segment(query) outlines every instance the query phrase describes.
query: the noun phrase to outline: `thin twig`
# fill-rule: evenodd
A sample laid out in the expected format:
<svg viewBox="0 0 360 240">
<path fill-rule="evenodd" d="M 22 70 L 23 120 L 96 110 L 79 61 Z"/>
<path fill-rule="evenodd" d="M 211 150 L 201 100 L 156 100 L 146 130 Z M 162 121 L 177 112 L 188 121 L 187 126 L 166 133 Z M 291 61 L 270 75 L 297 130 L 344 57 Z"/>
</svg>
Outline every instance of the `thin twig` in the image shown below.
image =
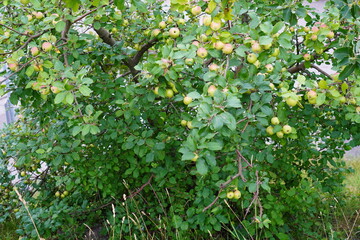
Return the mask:
<svg viewBox="0 0 360 240">
<path fill-rule="evenodd" d="M 153 179 L 154 175 L 155 174 L 152 174 L 147 182 L 140 187 L 139 189 L 132 193 L 130 195 L 126 197 L 126 199 L 135 197 L 135 196 L 141 192 L 146 186 L 150 184 L 152 179 Z"/>
<path fill-rule="evenodd" d="M 37 58 L 35 57 L 32 58 L 32 59 L 25 63 L 15 72 L 14 72 L 8 76 L 6 77 L 1 81 L 0 80 L 0 84 L 1 84 L 17 73 L 20 71 L 29 64 Z"/>
<path fill-rule="evenodd" d="M 311 64 L 311 67 L 315 69 L 324 75 L 331 79 L 333 79 L 330 74 L 329 74 L 323 70 L 319 67 L 314 64 Z"/>
<path fill-rule="evenodd" d="M 22 33 L 10 27 L 0 23 L 0 26 L 2 26 L 10 30 L 15 32 L 20 35 L 27 36 L 28 36 L 28 34 Z"/>
</svg>

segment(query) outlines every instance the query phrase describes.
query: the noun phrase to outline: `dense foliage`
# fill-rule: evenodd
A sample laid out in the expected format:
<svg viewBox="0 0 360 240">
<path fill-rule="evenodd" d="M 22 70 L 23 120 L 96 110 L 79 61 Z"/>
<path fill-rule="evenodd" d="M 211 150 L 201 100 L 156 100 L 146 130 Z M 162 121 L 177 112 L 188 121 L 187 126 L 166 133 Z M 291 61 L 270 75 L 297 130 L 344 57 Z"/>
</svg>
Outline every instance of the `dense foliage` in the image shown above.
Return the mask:
<svg viewBox="0 0 360 240">
<path fill-rule="evenodd" d="M 19 120 L 2 131 L 0 142 L 0 188 L 0 222 L 15 212 L 20 224 L 17 233 L 25 239 L 71 239 L 82 238 L 89 227 L 115 239 L 146 238 L 153 236 L 159 239 L 229 238 L 252 239 L 319 239 L 322 231 L 330 231 L 331 223 L 321 223 L 321 217 L 333 200 L 332 195 L 341 187 L 344 164 L 339 161 L 345 150 L 360 143 L 360 40 L 360 9 L 358 1 L 342 0 L 327 1 L 325 13 L 318 14 L 300 1 L 277 1 L 213 0 L 203 1 L 171 0 L 171 6 L 158 0 L 62 0 L 27 0 L 13 1 L 3 0 L 0 6 L 0 62 L 9 69 L 1 73 L 4 78 L 1 88 L 2 94 L 9 93 L 11 102 L 19 106 Z M 322 66 L 330 64 L 336 74 L 328 73 Z"/>
</svg>

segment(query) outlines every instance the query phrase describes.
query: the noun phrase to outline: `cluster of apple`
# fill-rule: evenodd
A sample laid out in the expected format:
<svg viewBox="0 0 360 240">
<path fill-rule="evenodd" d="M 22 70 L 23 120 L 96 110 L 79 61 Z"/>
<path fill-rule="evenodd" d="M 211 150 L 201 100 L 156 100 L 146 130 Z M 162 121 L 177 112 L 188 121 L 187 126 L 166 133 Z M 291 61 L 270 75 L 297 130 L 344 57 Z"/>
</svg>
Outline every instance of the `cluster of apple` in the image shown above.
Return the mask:
<svg viewBox="0 0 360 240">
<path fill-rule="evenodd" d="M 64 198 L 69 195 L 69 192 L 65 190 L 64 192 L 63 190 L 62 194 L 60 191 L 56 191 L 54 195 L 56 196 L 54 197 L 60 198 L 58 197 L 63 198 Z"/>
<path fill-rule="evenodd" d="M 241 192 L 236 188 L 234 188 L 234 189 L 227 192 L 226 197 L 229 199 L 236 199 L 236 200 L 241 198 Z"/>
<path fill-rule="evenodd" d="M 278 127 L 275 127 L 280 125 L 280 121 L 278 117 L 273 117 L 271 120 L 271 124 L 275 126 L 274 127 L 272 126 L 268 126 L 266 129 L 267 134 L 272 135 L 277 134 L 275 135 L 279 138 L 283 138 L 284 136 L 284 134 L 290 134 L 292 132 L 292 128 L 291 126 L 286 124 L 279 128 L 279 132 L 278 130 L 275 134 L 275 128 L 276 128 Z"/>
</svg>

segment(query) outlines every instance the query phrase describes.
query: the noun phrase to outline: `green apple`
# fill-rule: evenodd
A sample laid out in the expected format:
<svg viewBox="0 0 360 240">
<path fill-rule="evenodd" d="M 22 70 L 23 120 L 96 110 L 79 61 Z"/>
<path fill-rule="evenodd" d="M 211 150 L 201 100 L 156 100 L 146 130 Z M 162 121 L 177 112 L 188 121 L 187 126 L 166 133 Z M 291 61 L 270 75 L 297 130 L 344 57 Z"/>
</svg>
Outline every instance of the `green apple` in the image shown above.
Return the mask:
<svg viewBox="0 0 360 240">
<path fill-rule="evenodd" d="M 304 26 L 303 31 L 307 33 L 308 31 L 309 33 L 310 29 L 309 27 L 305 27 Z"/>
<path fill-rule="evenodd" d="M 261 62 L 258 60 L 257 59 L 254 63 L 255 67 L 258 68 L 261 66 Z"/>
<path fill-rule="evenodd" d="M 311 59 L 311 55 L 307 53 L 303 55 L 304 60 L 306 61 L 310 61 Z"/>
<path fill-rule="evenodd" d="M 253 64 L 254 63 L 257 61 L 257 57 L 256 54 L 252 53 L 251 53 L 247 55 L 247 60 L 248 62 Z"/>
<path fill-rule="evenodd" d="M 209 95 L 209 96 L 213 97 L 217 89 L 216 86 L 213 85 L 209 86 L 209 87 L 207 91 Z"/>
<path fill-rule="evenodd" d="M 204 48 L 202 47 L 198 49 L 197 52 L 197 56 L 202 57 L 200 58 L 205 58 L 208 54 L 207 50 Z"/>
<path fill-rule="evenodd" d="M 28 14 L 27 17 L 28 21 L 31 21 L 33 19 L 32 15 Z"/>
<path fill-rule="evenodd" d="M 346 97 L 342 96 L 339 98 L 340 103 L 346 103 L 347 100 Z"/>
<path fill-rule="evenodd" d="M 282 129 L 282 131 L 286 134 L 290 134 L 292 129 L 291 126 L 287 125 L 284 125 Z"/>
<path fill-rule="evenodd" d="M 194 59 L 190 58 L 186 58 L 188 59 L 185 59 L 185 64 L 190 66 L 194 64 Z"/>
<path fill-rule="evenodd" d="M 49 42 L 44 42 L 42 45 L 42 50 L 46 52 L 47 52 L 51 51 L 52 47 L 52 44 Z"/>
<path fill-rule="evenodd" d="M 206 26 L 210 26 L 210 25 L 212 21 L 212 19 L 210 15 L 205 15 L 207 16 L 204 16 L 203 20 L 203 24 Z"/>
<path fill-rule="evenodd" d="M 63 194 L 60 195 L 61 198 L 65 198 L 65 195 Z"/>
<path fill-rule="evenodd" d="M 271 56 L 276 57 L 280 54 L 280 49 L 279 48 L 275 48 L 273 51 L 273 54 L 272 52 Z"/>
<path fill-rule="evenodd" d="M 64 191 L 63 193 L 66 197 L 67 195 L 68 197 L 69 193 L 68 191 Z"/>
<path fill-rule="evenodd" d="M 23 177 L 27 176 L 26 175 L 26 172 L 24 171 L 23 171 L 19 174 Z"/>
<path fill-rule="evenodd" d="M 271 42 L 270 44 L 262 45 L 265 50 L 267 50 L 271 48 L 272 44 Z"/>
<path fill-rule="evenodd" d="M 191 97 L 187 96 L 185 96 L 183 100 L 183 102 L 185 105 L 189 105 L 192 101 L 193 99 Z"/>
<path fill-rule="evenodd" d="M 282 138 L 283 138 L 284 134 L 282 131 L 280 131 L 276 133 L 277 137 Z"/>
<path fill-rule="evenodd" d="M 234 197 L 234 192 L 233 191 L 229 191 L 229 193 L 228 191 L 226 195 L 228 199 L 233 199 Z"/>
<path fill-rule="evenodd" d="M 293 107 L 297 105 L 298 101 L 298 100 L 291 97 L 289 97 L 286 99 L 286 103 L 290 106 Z"/>
<path fill-rule="evenodd" d="M 310 104 L 316 104 L 316 99 L 318 98 L 314 98 L 310 99 L 310 97 L 308 100 Z"/>
<path fill-rule="evenodd" d="M 195 156 L 191 159 L 192 161 L 196 162 L 199 157 L 197 153 L 194 153 Z"/>
<path fill-rule="evenodd" d="M 187 121 L 185 120 L 181 120 L 180 124 L 182 124 L 180 125 L 184 127 L 187 126 Z"/>
<path fill-rule="evenodd" d="M 184 25 L 186 23 L 185 19 L 178 19 L 177 23 L 179 24 L 177 25 Z"/>
<path fill-rule="evenodd" d="M 234 192 L 234 199 L 240 199 L 241 197 L 241 192 L 240 191 L 236 189 Z"/>
<path fill-rule="evenodd" d="M 212 21 L 210 25 L 210 27 L 213 31 L 217 31 L 220 30 L 221 26 L 221 23 L 219 22 Z"/>
<path fill-rule="evenodd" d="M 58 190 L 55 194 L 55 197 L 60 197 L 60 195 L 61 195 L 59 191 Z"/>
<path fill-rule="evenodd" d="M 168 98 L 172 98 L 174 95 L 174 93 L 172 89 L 166 89 L 165 96 Z"/>
<path fill-rule="evenodd" d="M 233 45 L 228 43 L 229 44 L 225 44 L 222 49 L 222 52 L 225 54 L 231 54 L 233 51 Z"/>
<path fill-rule="evenodd" d="M 201 12 L 202 11 L 200 6 L 194 6 L 191 10 L 192 15 L 196 16 L 200 14 Z"/>
<path fill-rule="evenodd" d="M 278 117 L 274 117 L 271 119 L 271 123 L 274 125 L 279 125 L 280 123 L 280 121 Z"/>
<path fill-rule="evenodd" d="M 42 19 L 44 16 L 42 12 L 37 12 L 32 14 L 34 15 L 36 19 Z"/>
<path fill-rule="evenodd" d="M 161 21 L 158 26 L 160 27 L 158 28 L 165 29 L 166 27 L 166 22 L 165 21 Z"/>
<path fill-rule="evenodd" d="M 175 27 L 176 28 L 171 28 L 169 31 L 169 33 L 170 37 L 175 38 L 179 37 L 180 33 L 180 32 L 179 28 Z"/>
<path fill-rule="evenodd" d="M 31 1 L 27 0 L 21 0 L 19 1 L 23 4 L 27 4 Z"/>
<path fill-rule="evenodd" d="M 187 126 L 189 129 L 193 129 L 192 122 L 191 121 L 187 121 Z"/>
<path fill-rule="evenodd" d="M 274 130 L 273 132 L 274 128 L 272 126 L 268 126 L 266 129 L 267 134 L 272 135 L 274 134 Z"/>
</svg>

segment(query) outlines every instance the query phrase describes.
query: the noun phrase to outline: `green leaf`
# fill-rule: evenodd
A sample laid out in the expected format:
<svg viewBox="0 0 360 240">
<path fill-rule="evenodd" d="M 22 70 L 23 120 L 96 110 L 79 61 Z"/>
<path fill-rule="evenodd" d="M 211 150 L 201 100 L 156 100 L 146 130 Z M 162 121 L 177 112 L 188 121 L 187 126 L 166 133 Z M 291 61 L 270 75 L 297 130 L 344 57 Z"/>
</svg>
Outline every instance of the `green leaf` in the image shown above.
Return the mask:
<svg viewBox="0 0 360 240">
<path fill-rule="evenodd" d="M 326 99 L 326 93 L 319 93 L 316 99 L 316 105 L 320 106 L 321 105 L 325 103 Z"/>
<path fill-rule="evenodd" d="M 259 39 L 259 43 L 262 45 L 267 45 L 272 43 L 273 39 L 271 37 L 267 36 L 261 36 Z"/>
<path fill-rule="evenodd" d="M 339 76 L 339 80 L 344 80 L 354 72 L 356 65 L 357 64 L 354 64 L 346 66 L 342 72 L 341 72 Z"/>
<path fill-rule="evenodd" d="M 154 160 L 154 152 L 151 152 L 147 154 L 146 157 L 146 162 L 153 162 Z"/>
<path fill-rule="evenodd" d="M 100 133 L 100 130 L 98 126 L 92 125 L 91 125 L 90 129 L 90 133 L 94 135 Z"/>
<path fill-rule="evenodd" d="M 217 115 L 212 119 L 212 126 L 213 126 L 215 130 L 219 130 L 223 127 L 224 121 L 223 123 L 223 118 L 221 116 Z"/>
<path fill-rule="evenodd" d="M 257 188 L 257 184 L 255 183 L 251 183 L 248 185 L 248 189 L 250 193 L 252 193 L 256 192 Z"/>
<path fill-rule="evenodd" d="M 227 112 L 223 112 L 225 113 L 220 114 L 220 116 L 223 120 L 223 121 L 228 128 L 233 131 L 234 130 L 236 129 L 236 121 L 234 117 L 231 113 Z"/>
<path fill-rule="evenodd" d="M 115 0 L 114 3 L 119 10 L 123 10 L 125 7 L 125 0 Z"/>
<path fill-rule="evenodd" d="M 272 34 L 278 33 L 285 25 L 284 22 L 277 22 L 273 28 L 272 30 Z"/>
<path fill-rule="evenodd" d="M 65 92 L 61 92 L 57 94 L 56 95 L 56 96 L 54 100 L 54 103 L 57 104 L 61 103 L 65 98 L 68 93 L 67 91 L 63 91 Z"/>
<path fill-rule="evenodd" d="M 74 96 L 71 92 L 67 92 L 65 99 L 66 103 L 69 103 L 67 104 L 72 105 L 74 101 Z"/>
<path fill-rule="evenodd" d="M 197 172 L 202 175 L 206 175 L 208 172 L 208 168 L 205 162 L 206 161 L 202 159 L 198 159 L 198 161 L 196 163 Z"/>
<path fill-rule="evenodd" d="M 262 31 L 266 34 L 270 34 L 273 28 L 272 24 L 270 23 L 272 22 L 266 22 L 261 24 L 260 23 L 260 27 L 261 31 Z M 261 42 L 260 43 L 261 45 Z"/>
<path fill-rule="evenodd" d="M 64 29 L 66 25 L 67 24 L 63 21 L 60 21 L 56 23 L 55 28 L 57 32 L 62 32 Z"/>
<path fill-rule="evenodd" d="M 68 8 L 70 8 L 75 12 L 79 9 L 81 2 L 80 0 L 62 0 L 65 2 L 65 6 Z"/>
<path fill-rule="evenodd" d="M 90 88 L 85 85 L 81 85 L 83 86 L 80 86 L 79 90 L 82 95 L 86 96 L 90 96 L 90 95 L 92 91 Z"/>
<path fill-rule="evenodd" d="M 219 142 L 210 142 L 205 145 L 207 149 L 215 151 L 221 150 L 223 146 L 223 144 Z"/>
<path fill-rule="evenodd" d="M 248 15 L 250 16 L 251 20 L 249 24 L 249 27 L 253 29 L 254 29 L 259 25 L 260 21 L 260 20 L 256 13 L 254 12 L 249 12 Z"/>
<path fill-rule="evenodd" d="M 72 130 L 72 136 L 75 136 L 81 132 L 82 128 L 79 126 L 75 126 Z"/>
<path fill-rule="evenodd" d="M 226 103 L 226 107 L 229 108 L 240 108 L 242 107 L 241 102 L 238 98 L 234 96 L 230 96 L 230 98 L 229 96 Z"/>
</svg>

